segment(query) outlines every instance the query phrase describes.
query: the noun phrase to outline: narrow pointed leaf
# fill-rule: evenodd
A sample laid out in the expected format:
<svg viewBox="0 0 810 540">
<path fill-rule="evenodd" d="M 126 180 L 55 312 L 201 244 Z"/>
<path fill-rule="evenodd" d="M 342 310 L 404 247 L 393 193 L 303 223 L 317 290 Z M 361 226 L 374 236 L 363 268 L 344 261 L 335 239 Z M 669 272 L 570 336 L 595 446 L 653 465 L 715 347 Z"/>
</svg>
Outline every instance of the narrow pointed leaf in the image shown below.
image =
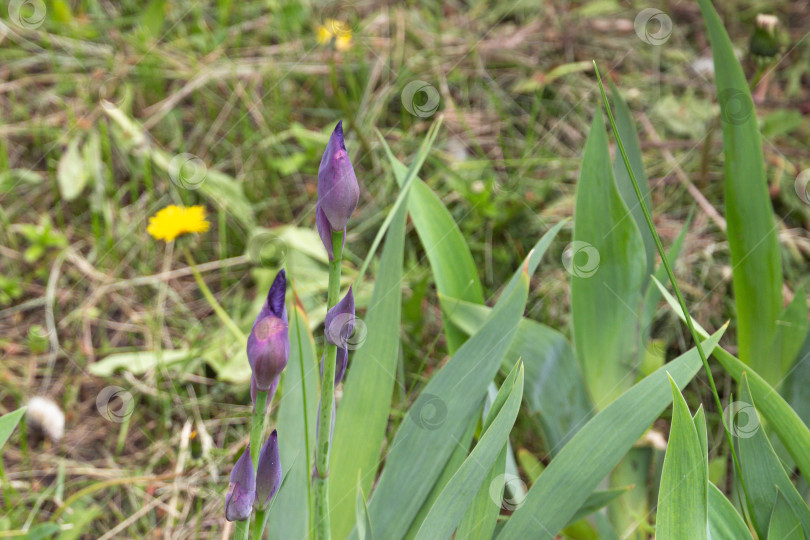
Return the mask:
<svg viewBox="0 0 810 540">
<path fill-rule="evenodd" d="M 22 417 L 26 410 L 26 407 L 21 407 L 0 417 L 0 450 L 3 447 Z"/>
<path fill-rule="evenodd" d="M 753 540 L 751 533 L 743 519 L 731 503 L 726 497 L 715 485 L 710 483 L 709 488 L 708 522 L 709 524 L 709 536 L 711 540 Z"/>
<path fill-rule="evenodd" d="M 771 514 L 767 536 L 768 540 L 804 540 L 805 536 L 799 519 L 782 493 L 777 489 L 776 499 Z"/>
<path fill-rule="evenodd" d="M 587 423 L 566 445 L 552 461 L 529 491 L 525 500 L 506 523 L 498 537 L 499 540 L 521 540 L 527 538 L 549 540 L 564 527 L 602 480 L 616 465 L 644 432 L 671 402 L 672 396 L 669 387 L 667 373 L 673 378 L 679 387 L 685 386 L 700 369 L 701 363 L 697 349 L 693 348 L 639 382 Z M 701 344 L 707 355 L 713 350 L 725 330 L 725 327 Z M 599 448 L 599 453 L 594 453 L 593 448 Z"/>
</svg>

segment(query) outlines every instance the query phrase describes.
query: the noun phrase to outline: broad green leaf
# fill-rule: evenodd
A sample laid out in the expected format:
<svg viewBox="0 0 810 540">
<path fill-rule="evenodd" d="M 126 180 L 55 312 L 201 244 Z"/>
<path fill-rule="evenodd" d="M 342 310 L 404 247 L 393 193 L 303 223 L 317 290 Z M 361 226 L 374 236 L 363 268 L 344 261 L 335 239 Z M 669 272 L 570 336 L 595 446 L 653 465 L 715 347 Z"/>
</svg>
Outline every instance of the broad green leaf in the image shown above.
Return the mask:
<svg viewBox="0 0 810 540">
<path fill-rule="evenodd" d="M 71 201 L 77 198 L 81 193 L 86 185 L 88 180 L 88 176 L 79 147 L 80 139 L 78 136 L 70 140 L 66 149 L 59 161 L 57 169 L 57 178 L 60 194 L 65 201 Z"/>
<path fill-rule="evenodd" d="M 708 523 L 709 529 L 709 538 L 712 540 L 753 540 L 751 533 L 743 519 L 731 503 L 719 489 L 715 485 L 710 483 L 709 486 Z"/>
<path fill-rule="evenodd" d="M 433 376 L 408 411 L 391 443 L 385 466 L 370 500 L 369 510 L 376 535 L 381 538 L 398 538 L 405 534 L 425 498 L 441 473 L 457 441 L 475 416 L 510 344 L 523 311 L 528 293 L 528 276 L 525 267 L 518 271 L 521 275 L 518 284 L 509 295 L 501 297 L 491 315 L 481 330 L 462 345 L 449 361 Z"/>
<path fill-rule="evenodd" d="M 421 179 L 413 178 L 408 204 L 409 213 L 416 229 L 435 278 L 437 291 L 448 297 L 461 299 L 478 304 L 484 304 L 483 293 L 476 266 L 465 240 L 457 225 L 439 197 Z M 446 307 L 442 305 L 448 350 L 452 355 L 467 337 L 450 320 Z M 394 157 L 387 145 L 385 148 L 400 187 L 405 182 L 408 169 Z"/>
<path fill-rule="evenodd" d="M 629 492 L 632 486 L 626 486 L 608 489 L 595 491 L 589 495 L 583 504 L 572 517 L 566 526 L 570 526 L 580 520 L 596 512 L 610 503 Z"/>
<path fill-rule="evenodd" d="M 621 96 L 615 85 L 611 81 L 610 86 L 613 99 L 613 113 L 619 135 L 622 141 L 635 177 L 637 181 L 647 208 L 652 212 L 652 204 L 647 176 L 644 167 L 640 145 L 635 125 L 628 106 Z M 649 281 L 649 275 L 653 273 L 657 250 L 653 236 L 647 225 L 644 214 L 636 195 L 631 179 L 621 155 L 616 154 L 613 164 L 613 170 L 617 188 L 632 217 L 635 222 L 643 240 L 646 265 L 643 284 L 645 290 Z"/>
<path fill-rule="evenodd" d="M 754 526 L 762 538 L 766 538 L 772 507 L 778 491 L 782 493 L 806 530 L 810 530 L 810 511 L 788 476 L 773 449 L 764 431 L 759 425 L 755 410 L 759 403 L 753 398 L 748 381 L 748 374 L 744 371 L 740 378 L 740 401 L 744 409 L 739 414 L 748 416 L 743 423 L 742 419 L 733 418 L 729 419 L 729 428 L 735 436 L 739 451 L 739 459 Z"/>
<path fill-rule="evenodd" d="M 416 538 L 422 540 L 450 537 L 464 515 L 465 511 L 481 488 L 483 482 L 505 445 L 520 408 L 525 373 L 519 361 L 502 386 L 484 424 L 484 432 L 469 456 L 459 468 L 442 491 L 420 528 Z M 499 408 L 499 399 L 502 404 Z"/>
<path fill-rule="evenodd" d="M 608 515 L 615 529 L 620 532 L 620 537 L 634 539 L 644 535 L 638 532 L 639 527 L 647 527 L 655 514 L 650 512 L 650 495 L 648 485 L 651 481 L 650 474 L 654 449 L 649 447 L 635 447 L 630 449 L 610 474 L 609 485 L 613 488 L 618 488 L 622 486 L 631 486 L 623 496 L 612 503 L 608 509 Z"/>
<path fill-rule="evenodd" d="M 488 473 L 484 478 L 479 491 L 475 495 L 472 502 L 468 507 L 462 519 L 456 532 L 455 538 L 473 540 L 490 540 L 494 533 L 501 507 L 500 501 L 497 497 L 493 498 L 493 483 L 498 482 L 500 478 L 505 479 L 509 473 L 505 472 L 509 444 L 504 444 Z M 496 494 L 501 493 L 497 489 Z"/>
<path fill-rule="evenodd" d="M 796 514 L 791 507 L 782 493 L 777 489 L 776 499 L 774 503 L 768 527 L 767 540 L 804 540 L 803 528 Z"/>
<path fill-rule="evenodd" d="M 268 516 L 268 539 L 308 538 L 310 519 L 310 477 L 314 461 L 315 431 L 319 392 L 319 369 L 313 337 L 309 330 L 307 318 L 299 302 L 293 283 L 293 305 L 289 316 L 290 360 L 283 374 L 277 422 L 279 453 L 285 479 L 274 500 Z"/>
<path fill-rule="evenodd" d="M 676 383 L 670 378 L 673 398 L 673 415 L 659 492 L 656 520 L 656 540 L 707 539 L 707 518 L 708 494 L 707 481 L 708 467 L 703 445 L 688 407 Z M 705 423 L 702 427 L 705 433 Z"/>
<path fill-rule="evenodd" d="M 810 431 L 807 426 L 779 393 L 752 369 L 722 348 L 718 346 L 714 351 L 714 356 L 723 367 L 735 380 L 739 381 L 744 373 L 747 373 L 751 393 L 757 405 L 757 409 L 765 416 L 771 429 L 776 432 L 792 458 L 805 478 L 810 478 L 810 454 L 807 450 L 810 446 Z M 660 283 L 656 282 L 663 295 L 675 313 L 683 320 L 683 314 L 677 301 Z M 695 328 L 700 335 L 705 337 L 709 333 L 693 320 Z"/>
<path fill-rule="evenodd" d="M 567 339 L 554 329 L 532 320 L 523 318 L 519 323 L 516 335 L 504 360 L 502 370 L 509 370 L 519 358 L 524 362 L 526 377 L 524 397 L 531 413 L 538 415 L 551 454 L 556 454 L 564 445 L 591 416 L 591 406 L 585 390 L 581 372 Z M 452 321 L 467 334 L 472 335 L 481 327 L 492 308 L 452 299 L 445 299 L 446 304 L 453 305 Z"/>
<path fill-rule="evenodd" d="M 793 300 L 781 313 L 776 325 L 773 348 L 776 354 L 781 360 L 782 373 L 788 374 L 796 361 L 799 352 L 807 335 L 810 324 L 808 320 L 808 308 L 804 290 L 801 286 L 795 293 Z"/>
<path fill-rule="evenodd" d="M 588 391 L 597 409 L 603 409 L 634 383 L 637 372 L 639 320 L 642 284 L 645 278 L 644 245 L 639 231 L 617 189 L 611 167 L 607 138 L 600 109 L 597 109 L 586 143 L 577 187 L 573 241 L 566 253 L 566 267 L 571 275 L 571 307 L 574 343 L 577 357 L 582 369 Z"/>
<path fill-rule="evenodd" d="M 346 538 L 354 524 L 351 510 L 356 501 L 357 475 L 361 474 L 360 484 L 365 492 L 370 492 L 379 467 L 395 380 L 399 350 L 399 333 L 401 318 L 401 288 L 406 207 L 401 206 L 388 231 L 374 288 L 365 317 L 367 331 L 365 343 L 353 353 L 344 385 L 343 397 L 338 407 L 330 463 L 329 495 L 332 535 L 336 538 Z"/>
<path fill-rule="evenodd" d="M 0 450 L 2 448 L 19 422 L 22 416 L 26 412 L 26 407 L 21 407 L 0 417 Z"/>
<path fill-rule="evenodd" d="M 355 517 L 359 540 L 373 540 L 372 530 L 365 496 L 362 488 L 360 474 L 358 474 L 356 494 Z"/>
<path fill-rule="evenodd" d="M 724 201 L 737 317 L 737 331 L 740 360 L 753 367 L 770 385 L 776 385 L 783 375 L 779 358 L 774 356 L 771 346 L 782 303 L 782 268 L 776 227 L 769 195 L 757 119 L 748 84 L 727 33 L 710 0 L 699 0 L 714 58 L 715 82 L 721 113 L 725 161 Z"/>
<path fill-rule="evenodd" d="M 509 519 L 498 537 L 501 540 L 521 540 L 527 538 L 542 540 L 551 539 L 572 517 L 602 480 L 616 465 L 644 432 L 671 402 L 672 397 L 668 382 L 668 373 L 681 388 L 690 381 L 701 367 L 701 361 L 697 349 L 693 348 L 635 385 L 588 422 L 566 445 L 552 461 L 529 491 L 524 502 Z M 725 330 L 725 327 L 700 345 L 708 355 L 714 348 Z"/>
</svg>

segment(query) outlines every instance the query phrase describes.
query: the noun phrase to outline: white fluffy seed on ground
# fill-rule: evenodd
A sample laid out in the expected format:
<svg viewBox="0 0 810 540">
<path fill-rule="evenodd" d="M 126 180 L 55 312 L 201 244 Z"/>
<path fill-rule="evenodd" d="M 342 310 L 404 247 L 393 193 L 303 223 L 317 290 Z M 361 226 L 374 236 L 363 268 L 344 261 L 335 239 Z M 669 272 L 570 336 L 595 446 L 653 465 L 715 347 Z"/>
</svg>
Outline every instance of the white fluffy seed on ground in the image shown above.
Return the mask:
<svg viewBox="0 0 810 540">
<path fill-rule="evenodd" d="M 46 397 L 40 396 L 35 396 L 29 400 L 26 413 L 28 423 L 33 426 L 39 429 L 49 438 L 55 442 L 61 440 L 64 434 L 65 420 L 64 414 L 57 404 L 52 400 Z"/>
</svg>

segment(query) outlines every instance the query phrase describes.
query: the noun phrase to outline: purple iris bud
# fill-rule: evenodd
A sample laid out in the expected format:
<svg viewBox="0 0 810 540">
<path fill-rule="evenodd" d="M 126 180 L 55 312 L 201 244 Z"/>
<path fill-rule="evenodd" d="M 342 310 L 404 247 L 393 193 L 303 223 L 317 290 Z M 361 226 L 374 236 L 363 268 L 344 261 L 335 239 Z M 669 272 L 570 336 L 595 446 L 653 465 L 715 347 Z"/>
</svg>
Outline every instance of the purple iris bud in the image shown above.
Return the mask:
<svg viewBox="0 0 810 540">
<path fill-rule="evenodd" d="M 289 352 L 288 319 L 285 305 L 286 279 L 285 273 L 282 269 L 277 275 L 267 295 L 267 299 L 255 321 L 247 343 L 247 355 L 253 374 L 253 379 L 257 390 L 269 391 L 288 362 Z"/>
<path fill-rule="evenodd" d="M 321 161 L 318 174 L 318 201 L 332 231 L 344 231 L 348 221 L 356 208 L 359 198 L 359 186 L 350 160 L 346 150 L 342 125 L 339 121 L 331 136 Z"/>
<path fill-rule="evenodd" d="M 348 349 L 339 347 L 337 348 L 336 363 L 336 367 L 334 383 L 336 386 L 343 378 L 347 367 L 348 359 Z M 323 372 L 325 360 L 325 351 L 321 361 L 321 377 L 323 376 Z"/>
<path fill-rule="evenodd" d="M 272 380 L 270 388 L 266 391 L 268 392 L 267 398 L 265 402 L 264 412 L 266 412 L 268 407 L 274 396 L 279 384 L 280 377 L 277 377 Z M 254 406 L 254 412 L 258 391 L 257 384 L 254 377 L 251 375 L 250 393 L 252 402 Z"/>
<path fill-rule="evenodd" d="M 256 484 L 256 495 L 254 503 L 254 507 L 258 510 L 266 509 L 271 499 L 276 493 L 280 486 L 282 478 L 282 470 L 280 461 L 277 434 L 275 429 L 269 437 L 262 448 L 259 457 Z"/>
<path fill-rule="evenodd" d="M 355 312 L 355 304 L 353 294 L 353 289 L 351 286 L 344 297 L 331 309 L 327 313 L 324 320 L 325 330 L 325 335 L 327 342 L 342 348 L 346 348 L 354 330 Z"/>
<path fill-rule="evenodd" d="M 316 206 L 316 227 L 326 250 L 330 261 L 334 259 L 333 251 L 332 230 L 328 220 L 319 202 Z M 343 246 L 345 246 L 345 234 L 343 235 Z M 345 228 L 342 230 L 345 232 Z"/>
<path fill-rule="evenodd" d="M 242 455 L 237 461 L 232 470 L 230 477 L 229 491 L 226 496 L 225 507 L 226 520 L 230 521 L 240 521 L 248 519 L 251 513 L 253 504 L 256 494 L 256 480 L 250 453 L 250 446 L 248 445 Z"/>
</svg>

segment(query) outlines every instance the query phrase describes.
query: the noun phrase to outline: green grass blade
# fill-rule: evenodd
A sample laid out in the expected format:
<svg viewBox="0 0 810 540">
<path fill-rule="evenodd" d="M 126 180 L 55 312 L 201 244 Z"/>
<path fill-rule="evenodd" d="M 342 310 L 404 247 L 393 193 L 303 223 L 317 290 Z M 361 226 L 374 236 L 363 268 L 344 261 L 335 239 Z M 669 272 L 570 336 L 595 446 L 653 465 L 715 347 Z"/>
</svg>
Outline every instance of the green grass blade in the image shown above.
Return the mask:
<svg viewBox="0 0 810 540">
<path fill-rule="evenodd" d="M 722 348 L 718 347 L 714 351 L 714 356 L 727 372 L 738 382 L 746 372 L 751 392 L 759 411 L 765 416 L 769 426 L 779 437 L 805 478 L 810 478 L 810 454 L 807 450 L 810 446 L 810 430 L 782 396 L 751 368 L 729 353 Z M 678 303 L 666 289 L 658 282 L 659 289 L 675 313 L 683 320 L 683 313 Z M 702 336 L 708 336 L 707 332 L 698 325 L 696 329 Z"/>
<path fill-rule="evenodd" d="M 592 401 L 598 409 L 604 408 L 635 382 L 638 356 L 637 341 L 642 284 L 645 278 L 644 245 L 639 231 L 619 193 L 613 175 L 602 115 L 600 109 L 595 115 L 585 147 L 577 188 L 573 242 L 570 249 L 571 307 L 574 345 Z M 606 312 L 616 316 L 605 317 Z"/>
<path fill-rule="evenodd" d="M 365 497 L 362 488 L 360 475 L 358 474 L 357 488 L 355 510 L 355 517 L 359 540 L 373 540 L 373 537 L 369 515 Z"/>
<path fill-rule="evenodd" d="M 509 444 L 504 444 L 488 473 L 484 478 L 479 489 L 461 520 L 455 538 L 473 540 L 491 540 L 496 527 L 501 505 L 493 499 L 492 490 L 493 484 L 504 478 Z"/>
<path fill-rule="evenodd" d="M 688 407 L 677 385 L 670 379 L 673 398 L 673 415 L 664 463 L 658 500 L 655 536 L 657 540 L 673 540 L 690 539 L 699 540 L 707 538 L 708 488 L 707 479 L 708 469 L 704 447 Z"/>
<path fill-rule="evenodd" d="M 773 386 L 779 381 L 783 373 L 778 359 L 773 356 L 771 348 L 776 322 L 782 307 L 782 268 L 776 228 L 768 191 L 759 130 L 749 87 L 728 35 L 710 0 L 699 0 L 714 58 L 716 88 L 721 111 L 725 161 L 724 199 L 737 319 L 739 358 L 751 366 Z"/>
<path fill-rule="evenodd" d="M 499 540 L 521 540 L 527 538 L 549 540 L 564 527 L 602 480 L 616 465 L 644 432 L 671 402 L 672 396 L 668 382 L 668 374 L 675 380 L 679 388 L 685 386 L 700 368 L 701 358 L 694 347 L 638 383 L 587 423 L 568 443 L 552 461 L 529 491 L 525 500 L 508 521 L 498 536 Z M 725 330 L 725 326 L 701 345 L 706 353 L 711 353 Z M 600 449 L 596 454 L 594 448 Z"/>
<path fill-rule="evenodd" d="M 301 305 L 293 293 L 294 300 L 290 313 L 290 361 L 283 373 L 277 423 L 280 460 L 283 468 L 284 483 L 275 497 L 269 512 L 268 522 L 272 525 L 267 528 L 269 539 L 305 538 L 309 535 L 310 475 L 314 457 L 314 444 L 316 417 L 318 404 L 319 376 L 313 337 L 309 330 L 309 323 Z"/>
<path fill-rule="evenodd" d="M 26 407 L 22 407 L 0 417 L 0 450 L 3 447 L 22 417 L 26 410 Z"/>
<path fill-rule="evenodd" d="M 416 540 L 428 540 L 436 538 L 449 538 L 461 520 L 466 510 L 480 490 L 487 471 L 491 469 L 505 445 L 520 408 L 522 398 L 524 375 L 522 364 L 518 362 L 502 386 L 484 424 L 485 431 L 473 450 L 445 487 L 421 526 Z M 498 400 L 503 401 L 502 406 L 498 407 Z"/>
<path fill-rule="evenodd" d="M 464 343 L 447 363 L 430 380 L 408 411 L 391 443 L 385 466 L 370 500 L 369 509 L 376 535 L 381 538 L 400 538 L 405 534 L 428 494 L 442 471 L 458 440 L 481 406 L 488 386 L 496 373 L 513 337 L 527 299 L 529 277 L 523 266 L 518 286 L 507 296 L 502 296 L 482 330 Z M 435 423 L 440 417 L 441 423 L 436 430 Z"/>
<path fill-rule="evenodd" d="M 618 132 L 625 145 L 626 152 L 639 186 L 647 208 L 652 209 L 652 204 L 648 180 L 644 167 L 638 135 L 629 108 L 621 96 L 615 85 L 611 82 L 610 86 L 614 104 L 614 113 Z M 649 275 L 653 273 L 656 254 L 655 242 L 651 232 L 647 229 L 643 211 L 637 199 L 629 173 L 620 155 L 616 155 L 613 164 L 613 172 L 618 190 L 637 226 L 643 241 L 646 265 L 643 288 L 646 289 L 649 279 Z"/>
<path fill-rule="evenodd" d="M 773 348 L 777 357 L 781 359 L 781 365 L 782 373 L 788 374 L 795 363 L 799 352 L 807 335 L 810 324 L 808 320 L 808 308 L 803 286 L 795 292 L 794 298 L 782 312 L 777 322 L 774 338 Z"/>
<path fill-rule="evenodd" d="M 409 213 L 416 229 L 434 276 L 437 290 L 444 295 L 480 304 L 484 303 L 483 293 L 476 266 L 465 240 L 457 225 L 439 197 L 420 179 L 414 178 L 408 203 Z M 452 355 L 464 342 L 467 336 L 449 321 L 447 308 L 442 306 L 448 350 Z M 384 146 L 398 182 L 402 186 L 406 180 L 407 168 L 393 156 L 389 148 Z"/>
<path fill-rule="evenodd" d="M 710 483 L 709 488 L 708 521 L 710 538 L 713 540 L 753 540 L 750 530 L 743 519 L 731 503 L 719 489 L 715 485 Z"/>
<path fill-rule="evenodd" d="M 758 404 L 751 391 L 748 381 L 748 374 L 744 371 L 740 379 L 740 401 L 743 408 L 738 415 L 748 417 L 744 420 L 740 417 L 735 429 L 742 471 L 750 503 L 751 516 L 756 530 L 762 538 L 766 538 L 772 509 L 778 490 L 782 493 L 799 519 L 804 530 L 810 530 L 810 511 L 783 468 L 764 431 L 759 424 L 755 409 Z"/>
<path fill-rule="evenodd" d="M 360 484 L 365 492 L 369 493 L 380 463 L 381 453 L 387 427 L 389 409 L 393 393 L 400 344 L 399 333 L 401 318 L 401 288 L 406 207 L 402 206 L 397 212 L 387 235 L 373 292 L 365 317 L 367 332 L 364 345 L 353 352 L 336 418 L 333 447 L 330 459 L 329 498 L 331 513 L 331 525 L 333 538 L 346 538 L 354 524 L 351 509 L 355 503 L 358 471 L 362 474 Z"/>
</svg>

